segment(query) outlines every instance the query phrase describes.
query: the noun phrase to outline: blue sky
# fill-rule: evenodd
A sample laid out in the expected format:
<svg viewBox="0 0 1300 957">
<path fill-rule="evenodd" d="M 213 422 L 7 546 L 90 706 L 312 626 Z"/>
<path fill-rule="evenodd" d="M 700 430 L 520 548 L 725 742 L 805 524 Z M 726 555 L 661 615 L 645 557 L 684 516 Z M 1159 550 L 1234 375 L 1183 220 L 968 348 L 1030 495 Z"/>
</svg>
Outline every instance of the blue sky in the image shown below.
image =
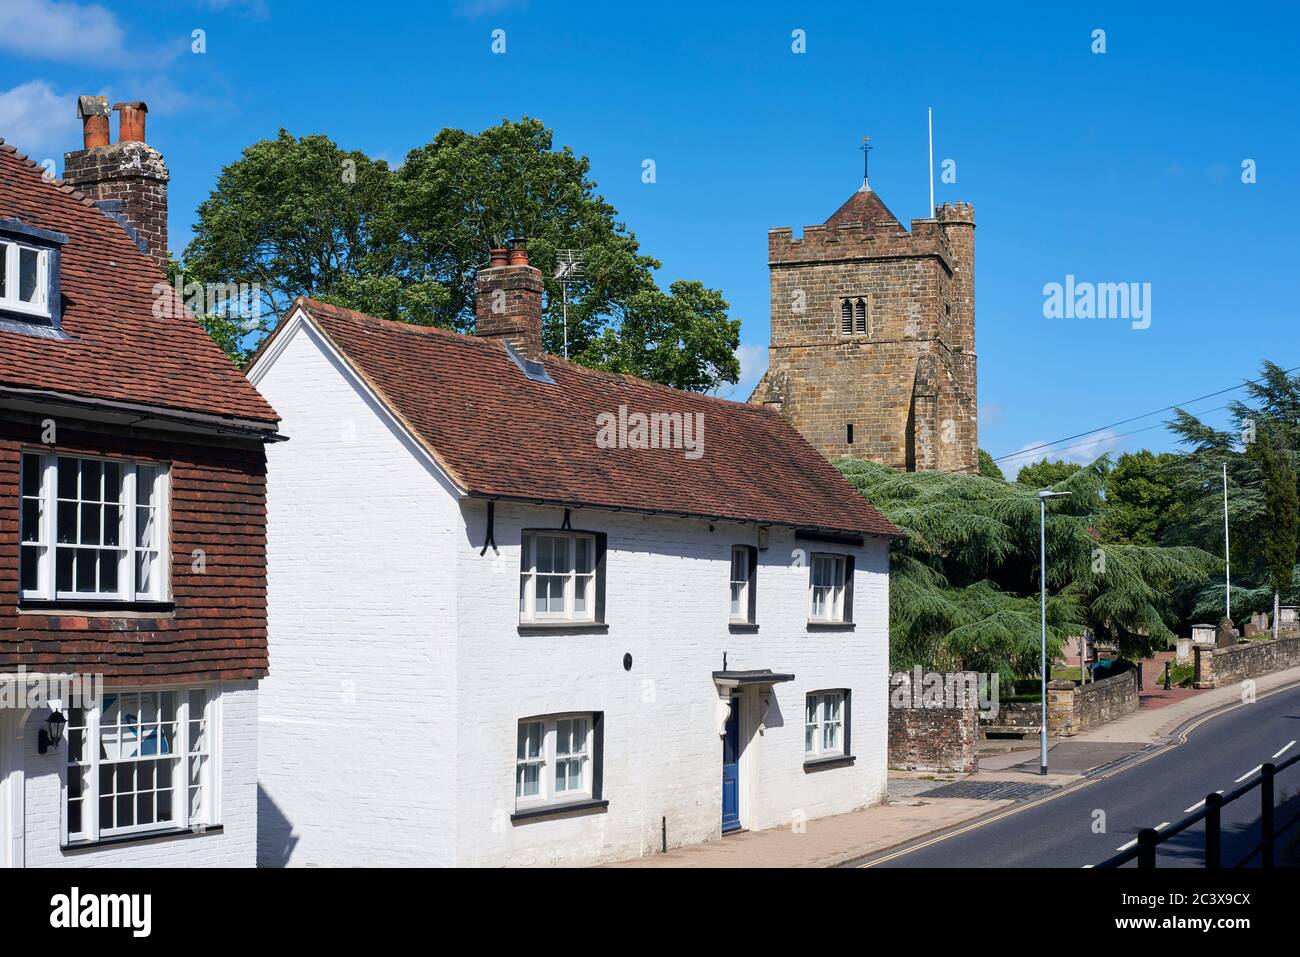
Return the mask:
<svg viewBox="0 0 1300 957">
<path fill-rule="evenodd" d="M 955 160 L 957 183 L 936 183 L 936 199 L 973 202 L 977 221 L 977 324 L 982 446 L 999 456 L 1220 389 L 1256 374 L 1262 358 L 1298 366 L 1294 209 L 1299 208 L 1296 14 L 1281 5 L 1180 4 L 1161 13 L 1126 4 L 844 4 L 601 4 L 474 0 L 448 3 L 204 0 L 104 3 L 4 0 L 0 5 L 0 135 L 40 159 L 79 145 L 74 96 L 87 92 L 150 102 L 149 138 L 170 164 L 172 247 L 183 250 L 196 206 L 244 146 L 283 127 L 298 135 L 317 132 L 395 163 L 446 125 L 477 131 L 506 117 L 535 116 L 592 163 L 594 178 L 649 253 L 663 261 L 661 282 L 694 277 L 722 290 L 743 323 L 741 398 L 764 368 L 768 334 L 767 229 L 824 220 L 860 184 L 862 135 L 873 137 L 871 183 L 904 223 L 927 214 L 926 107 L 935 108 L 935 161 Z M 1150 327 L 1136 330 L 1128 320 L 1045 319 L 1043 287 L 1069 274 L 1081 281 L 1151 283 Z M 1103 450 L 1172 447 L 1168 436 L 1155 417 L 1066 444 L 1063 456 L 1084 460 Z M 640 181 L 645 158 L 656 161 L 657 182 Z M 1257 183 L 1241 182 L 1245 159 L 1256 161 Z M 791 51 L 793 30 L 806 32 L 806 53 Z M 506 53 L 490 51 L 495 29 L 505 30 Z M 191 52 L 193 30 L 204 30 L 206 53 Z M 1096 29 L 1105 30 L 1106 52 L 1091 52 Z M 1225 397 L 1192 406 L 1214 411 Z"/>
</svg>

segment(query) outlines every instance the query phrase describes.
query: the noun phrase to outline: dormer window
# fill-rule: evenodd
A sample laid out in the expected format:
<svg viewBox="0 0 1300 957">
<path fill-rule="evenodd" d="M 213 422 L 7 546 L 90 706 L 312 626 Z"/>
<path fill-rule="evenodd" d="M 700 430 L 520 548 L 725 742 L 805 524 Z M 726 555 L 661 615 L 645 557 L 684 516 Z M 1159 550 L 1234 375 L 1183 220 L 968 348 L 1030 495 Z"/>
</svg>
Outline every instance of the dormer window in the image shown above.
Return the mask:
<svg viewBox="0 0 1300 957">
<path fill-rule="evenodd" d="M 59 328 L 59 276 L 60 248 L 68 239 L 64 235 L 30 226 L 17 220 L 0 220 L 0 321 L 12 327 L 13 323 Z"/>
<path fill-rule="evenodd" d="M 0 247 L 3 263 L 0 267 L 0 308 L 29 312 L 45 317 L 49 316 L 48 285 L 49 251 L 12 243 L 2 243 Z"/>
</svg>

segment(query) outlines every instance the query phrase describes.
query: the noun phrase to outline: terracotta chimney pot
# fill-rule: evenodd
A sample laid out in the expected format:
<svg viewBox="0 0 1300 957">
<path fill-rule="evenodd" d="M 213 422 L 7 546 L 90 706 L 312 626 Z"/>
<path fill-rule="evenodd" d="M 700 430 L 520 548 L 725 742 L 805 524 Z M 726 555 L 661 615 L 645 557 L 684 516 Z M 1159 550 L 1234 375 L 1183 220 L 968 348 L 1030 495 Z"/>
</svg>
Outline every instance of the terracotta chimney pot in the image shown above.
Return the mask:
<svg viewBox="0 0 1300 957">
<path fill-rule="evenodd" d="M 145 117 L 148 111 L 147 105 L 142 101 L 115 103 L 113 109 L 119 112 L 119 135 L 118 142 L 147 142 L 145 138 Z"/>
<path fill-rule="evenodd" d="M 109 111 L 107 98 L 102 96 L 80 96 L 78 100 L 77 114 L 83 123 L 83 149 L 94 149 L 106 146 L 110 144 Z"/>
</svg>

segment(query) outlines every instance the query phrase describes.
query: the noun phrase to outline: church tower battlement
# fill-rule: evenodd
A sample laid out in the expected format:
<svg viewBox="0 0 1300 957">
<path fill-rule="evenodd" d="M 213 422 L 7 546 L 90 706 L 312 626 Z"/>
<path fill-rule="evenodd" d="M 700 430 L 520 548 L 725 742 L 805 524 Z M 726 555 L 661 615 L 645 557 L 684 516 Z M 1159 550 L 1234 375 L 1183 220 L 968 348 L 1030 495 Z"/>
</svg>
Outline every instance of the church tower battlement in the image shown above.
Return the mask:
<svg viewBox="0 0 1300 957">
<path fill-rule="evenodd" d="M 863 179 L 863 185 L 824 224 L 808 226 L 797 240 L 789 226 L 769 231 L 771 330 L 768 369 L 748 401 L 779 410 L 824 457 L 870 459 L 904 470 L 974 470 L 977 464 L 975 323 L 974 318 L 974 210 L 967 202 L 941 205 L 933 218 L 913 219 L 909 232 Z"/>
</svg>

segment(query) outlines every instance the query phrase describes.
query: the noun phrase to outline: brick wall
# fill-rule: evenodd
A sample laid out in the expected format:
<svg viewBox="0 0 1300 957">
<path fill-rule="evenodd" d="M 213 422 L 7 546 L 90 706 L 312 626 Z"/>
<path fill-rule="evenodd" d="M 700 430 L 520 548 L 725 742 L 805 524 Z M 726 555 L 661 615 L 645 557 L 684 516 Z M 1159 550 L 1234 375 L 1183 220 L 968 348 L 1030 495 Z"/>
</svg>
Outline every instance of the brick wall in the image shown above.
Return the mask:
<svg viewBox="0 0 1300 957">
<path fill-rule="evenodd" d="M 1244 679 L 1300 665 L 1300 634 L 1273 640 L 1256 640 L 1221 649 L 1195 647 L 1195 688 L 1220 687 Z"/>
<path fill-rule="evenodd" d="M 968 701 L 965 708 L 937 708 L 898 706 L 899 702 L 891 700 L 888 716 L 889 767 L 906 770 L 975 772 L 978 768 L 979 714 L 976 700 Z M 900 680 L 896 674 L 892 682 Z"/>
<path fill-rule="evenodd" d="M 460 754 L 469 758 L 458 768 L 459 816 L 458 863 L 477 866 L 577 864 L 657 853 L 664 818 L 671 847 L 720 837 L 721 749 L 712 671 L 727 667 L 791 672 L 796 680 L 772 687 L 762 729 L 755 727 L 763 701 L 751 690 L 742 712 L 742 825 L 756 830 L 843 812 L 883 799 L 887 765 L 888 544 L 874 539 L 856 550 L 854 631 L 818 632 L 807 628 L 808 567 L 795 562 L 796 550 L 845 549 L 797 541 L 790 530 L 771 529 L 768 549 L 759 553 L 756 632 L 731 634 L 726 623 L 730 546 L 756 542 L 753 527 L 574 510 L 572 527 L 607 532 L 607 634 L 518 634 L 519 545 L 522 528 L 559 527 L 563 510 L 497 505 L 495 535 L 501 554 L 481 556 L 486 506 L 467 502 L 457 564 L 460 583 Z M 605 791 L 611 805 L 604 814 L 512 826 L 514 739 L 521 716 L 599 709 L 605 712 Z M 814 690 L 850 689 L 853 764 L 805 772 L 803 720 L 806 695 Z M 624 671 L 623 654 L 631 654 L 634 667 Z"/>
<path fill-rule="evenodd" d="M 350 383 L 310 330 L 283 333 L 275 346 L 284 350 L 269 373 L 254 384 L 277 406 L 291 440 L 268 449 L 270 623 L 276 666 L 262 685 L 259 863 L 265 866 L 415 866 L 453 862 L 458 809 L 451 781 L 457 770 L 454 532 L 461 520 L 449 486 L 442 487 L 414 448 L 378 416 L 378 409 Z"/>
<path fill-rule="evenodd" d="M 170 579 L 175 611 L 118 615 L 106 612 L 24 611 L 17 609 L 20 457 L 23 450 L 42 451 L 40 421 L 13 417 L 0 422 L 0 540 L 10 545 L 0 549 L 0 670 L 9 671 L 21 664 L 29 670 L 102 673 L 111 682 L 152 682 L 258 678 L 267 670 L 265 548 L 265 465 L 262 445 L 226 444 L 214 439 L 195 445 L 156 435 L 126 435 L 119 428 L 96 432 L 86 425 L 58 423 L 56 451 L 163 462 L 170 464 Z M 195 568 L 194 552 L 203 553 L 202 571 Z"/>
<path fill-rule="evenodd" d="M 121 201 L 123 214 L 146 244 L 148 252 L 165 268 L 168 259 L 167 196 L 169 173 L 159 152 L 147 144 L 139 142 L 124 142 L 96 148 L 65 153 L 64 180 L 96 200 Z"/>
</svg>

